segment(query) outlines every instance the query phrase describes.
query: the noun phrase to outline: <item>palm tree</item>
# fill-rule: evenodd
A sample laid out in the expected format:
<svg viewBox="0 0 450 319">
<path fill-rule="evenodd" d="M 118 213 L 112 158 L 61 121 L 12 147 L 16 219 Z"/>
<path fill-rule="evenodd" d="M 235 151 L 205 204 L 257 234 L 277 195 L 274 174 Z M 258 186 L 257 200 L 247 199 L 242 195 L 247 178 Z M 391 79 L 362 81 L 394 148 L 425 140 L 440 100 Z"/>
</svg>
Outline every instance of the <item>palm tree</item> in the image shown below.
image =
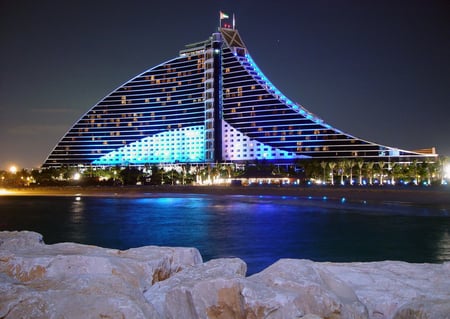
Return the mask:
<svg viewBox="0 0 450 319">
<path fill-rule="evenodd" d="M 360 160 L 357 161 L 356 165 L 358 166 L 359 170 L 359 185 L 362 185 L 362 169 L 364 165 L 364 161 L 360 159 Z"/>
<path fill-rule="evenodd" d="M 233 167 L 230 163 L 229 165 L 225 165 L 225 169 L 227 173 L 227 178 L 230 179 L 231 179 L 232 175 Z"/>
<path fill-rule="evenodd" d="M 381 161 L 377 162 L 377 163 L 379 167 L 380 173 L 380 185 L 383 185 L 383 181 L 384 167 L 385 163 L 384 161 Z"/>
<path fill-rule="evenodd" d="M 375 162 L 368 162 L 366 163 L 367 169 L 369 180 L 369 184 L 372 185 L 373 183 L 373 169 Z"/>
<path fill-rule="evenodd" d="M 390 175 L 391 181 L 391 185 L 394 185 L 395 183 L 395 176 L 397 163 L 393 162 L 389 162 L 388 165 L 388 170 Z"/>
<path fill-rule="evenodd" d="M 347 161 L 347 166 L 350 170 L 350 185 L 353 185 L 353 168 L 356 164 L 356 162 L 352 159 L 351 159 Z"/>
<path fill-rule="evenodd" d="M 427 179 L 427 185 L 430 185 L 431 183 L 431 174 L 432 166 L 429 160 L 427 159 L 426 158 L 422 164 L 423 170 L 423 172 Z"/>
<path fill-rule="evenodd" d="M 336 165 L 336 163 L 334 162 L 329 162 L 328 165 L 331 171 L 330 173 L 331 177 L 331 185 L 334 185 L 334 168 Z"/>
<path fill-rule="evenodd" d="M 322 166 L 323 172 L 323 180 L 325 183 L 326 179 L 326 168 L 328 164 L 327 162 L 323 161 L 320 164 L 321 168 Z"/>
<path fill-rule="evenodd" d="M 342 160 L 338 162 L 338 171 L 340 175 L 340 185 L 343 185 L 344 183 L 344 177 L 346 164 L 345 160 Z"/>
<path fill-rule="evenodd" d="M 417 185 L 419 184 L 419 179 L 417 167 L 417 161 L 415 158 L 413 161 L 414 177 L 414 184 Z"/>
</svg>

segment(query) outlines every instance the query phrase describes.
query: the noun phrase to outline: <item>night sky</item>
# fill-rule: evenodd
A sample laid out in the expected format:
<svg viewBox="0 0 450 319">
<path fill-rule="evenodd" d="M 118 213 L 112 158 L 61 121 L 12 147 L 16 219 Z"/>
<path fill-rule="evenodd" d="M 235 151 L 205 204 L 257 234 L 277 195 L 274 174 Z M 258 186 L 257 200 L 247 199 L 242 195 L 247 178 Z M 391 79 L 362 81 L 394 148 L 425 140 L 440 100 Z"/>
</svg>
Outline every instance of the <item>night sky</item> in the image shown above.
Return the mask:
<svg viewBox="0 0 450 319">
<path fill-rule="evenodd" d="M 347 0 L 282 0 L 272 1 L 240 0 L 144 1 L 132 0 L 122 1 L 0 0 L 0 170 L 12 164 L 28 168 L 39 167 L 66 131 L 85 113 L 101 99 L 122 84 L 147 69 L 177 56 L 183 45 L 207 39 L 218 28 L 219 10 L 236 15 L 236 25 L 250 53 L 262 71 L 281 92 L 342 131 L 373 142 L 409 150 L 435 146 L 440 154 L 450 156 L 450 1 L 425 0 L 421 1 Z"/>
</svg>

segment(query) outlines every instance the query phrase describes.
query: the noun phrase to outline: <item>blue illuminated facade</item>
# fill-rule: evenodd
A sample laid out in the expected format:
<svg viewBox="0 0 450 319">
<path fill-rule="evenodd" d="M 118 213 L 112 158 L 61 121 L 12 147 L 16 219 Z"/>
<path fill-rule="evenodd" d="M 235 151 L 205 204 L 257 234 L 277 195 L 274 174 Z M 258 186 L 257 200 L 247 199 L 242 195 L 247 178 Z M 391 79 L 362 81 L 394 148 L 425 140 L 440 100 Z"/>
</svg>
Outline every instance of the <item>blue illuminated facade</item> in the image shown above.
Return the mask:
<svg viewBox="0 0 450 319">
<path fill-rule="evenodd" d="M 263 160 L 279 163 L 293 162 L 304 159 L 329 159 L 360 158 L 377 161 L 386 159 L 407 161 L 419 158 L 432 157 L 437 155 L 402 150 L 362 140 L 332 127 L 300 105 L 290 100 L 271 84 L 252 59 L 237 30 L 228 28 L 221 28 L 207 40 L 188 45 L 177 57 L 154 67 L 131 79 L 101 100 L 77 121 L 58 143 L 42 167 L 51 167 L 89 165 L 102 166 L 189 163 L 211 163 L 224 162 L 245 163 Z"/>
</svg>

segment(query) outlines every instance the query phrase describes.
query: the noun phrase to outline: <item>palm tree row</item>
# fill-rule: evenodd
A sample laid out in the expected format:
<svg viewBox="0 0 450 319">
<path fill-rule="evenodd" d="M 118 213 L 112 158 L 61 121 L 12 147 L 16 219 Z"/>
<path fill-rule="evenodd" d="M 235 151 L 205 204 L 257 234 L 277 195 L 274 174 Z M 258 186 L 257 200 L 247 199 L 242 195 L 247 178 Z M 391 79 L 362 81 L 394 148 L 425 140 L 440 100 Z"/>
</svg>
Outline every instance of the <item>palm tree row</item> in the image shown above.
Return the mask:
<svg viewBox="0 0 450 319">
<path fill-rule="evenodd" d="M 335 177 L 339 177 L 339 183 L 343 185 L 346 184 L 352 185 L 357 184 L 361 185 L 366 184 L 386 184 L 407 183 L 421 184 L 425 183 L 429 185 L 433 182 L 443 182 L 444 174 L 443 170 L 446 159 L 441 159 L 436 162 L 427 161 L 419 162 L 415 160 L 410 163 L 403 163 L 379 161 L 378 162 L 349 159 L 348 160 L 330 161 L 311 161 L 304 164 L 305 169 L 306 179 L 312 179 L 327 184 L 335 185 Z"/>
<path fill-rule="evenodd" d="M 333 161 L 318 160 L 300 161 L 294 165 L 278 165 L 268 162 L 247 163 L 239 166 L 233 163 L 152 165 L 148 164 L 143 167 L 87 167 L 81 170 L 76 167 L 66 167 L 27 171 L 23 169 L 14 173 L 6 171 L 0 171 L 0 186 L 54 185 L 81 184 L 103 184 L 108 185 L 145 183 L 157 185 L 164 184 L 189 184 L 194 183 L 205 184 L 212 184 L 227 180 L 239 178 L 269 177 L 287 177 L 302 180 L 311 180 L 325 184 L 335 185 L 337 178 L 339 184 L 360 185 L 410 183 L 419 184 L 444 183 L 444 166 L 449 162 L 447 158 L 442 157 L 436 162 L 427 161 L 419 162 L 415 160 L 409 163 L 403 163 L 379 161 L 366 161 L 353 159 Z"/>
</svg>

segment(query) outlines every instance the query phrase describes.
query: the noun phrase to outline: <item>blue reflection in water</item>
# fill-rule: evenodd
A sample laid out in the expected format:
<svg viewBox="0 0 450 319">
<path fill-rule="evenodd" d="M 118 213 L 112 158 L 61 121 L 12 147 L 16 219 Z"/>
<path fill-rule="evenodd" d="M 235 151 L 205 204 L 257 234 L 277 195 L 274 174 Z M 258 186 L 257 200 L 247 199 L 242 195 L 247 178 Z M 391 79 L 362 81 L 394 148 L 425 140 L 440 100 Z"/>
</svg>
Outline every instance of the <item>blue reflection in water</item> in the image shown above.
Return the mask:
<svg viewBox="0 0 450 319">
<path fill-rule="evenodd" d="M 226 196 L 149 194 L 148 198 L 44 197 L 0 197 L 0 230 L 32 230 L 42 233 L 46 243 L 70 241 L 120 249 L 149 245 L 197 247 L 205 260 L 222 257 L 239 257 L 247 262 L 249 275 L 262 270 L 280 258 L 304 258 L 320 261 L 370 261 L 391 259 L 413 262 L 441 262 L 450 259 L 449 229 L 450 223 L 447 210 L 431 207 L 410 206 L 397 203 L 386 203 L 382 205 L 370 205 L 366 203 L 352 203 L 345 200 L 334 201 L 310 198 L 258 196 Z"/>
</svg>

